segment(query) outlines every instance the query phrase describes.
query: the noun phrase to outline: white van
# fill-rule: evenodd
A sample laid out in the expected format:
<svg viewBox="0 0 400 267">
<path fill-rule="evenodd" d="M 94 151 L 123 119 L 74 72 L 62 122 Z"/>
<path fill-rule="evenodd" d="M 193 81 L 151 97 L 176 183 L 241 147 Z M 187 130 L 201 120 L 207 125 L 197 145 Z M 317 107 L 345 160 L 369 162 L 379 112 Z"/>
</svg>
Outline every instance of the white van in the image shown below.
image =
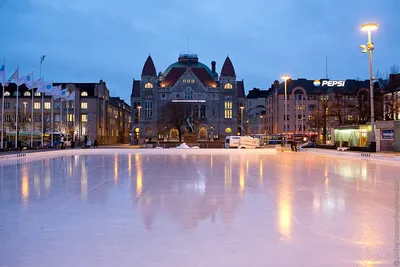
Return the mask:
<svg viewBox="0 0 400 267">
<path fill-rule="evenodd" d="M 260 147 L 260 141 L 258 138 L 254 138 L 249 136 L 227 136 L 226 139 L 225 144 L 225 148 L 246 148 L 250 149 L 251 148 L 255 148 Z"/>
</svg>

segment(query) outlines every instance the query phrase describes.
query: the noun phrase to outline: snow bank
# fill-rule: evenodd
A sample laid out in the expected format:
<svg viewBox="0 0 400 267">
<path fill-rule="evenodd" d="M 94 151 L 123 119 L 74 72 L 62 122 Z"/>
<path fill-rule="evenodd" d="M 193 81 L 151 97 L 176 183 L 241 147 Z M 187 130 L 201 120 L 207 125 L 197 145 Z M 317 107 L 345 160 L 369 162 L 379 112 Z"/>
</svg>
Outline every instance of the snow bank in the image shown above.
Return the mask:
<svg viewBox="0 0 400 267">
<path fill-rule="evenodd" d="M 182 145 L 177 146 L 177 148 L 184 149 L 190 149 L 190 147 L 185 143 L 180 144 Z"/>
<path fill-rule="evenodd" d="M 193 146 L 190 148 L 199 149 L 199 147 L 197 146 Z"/>
</svg>

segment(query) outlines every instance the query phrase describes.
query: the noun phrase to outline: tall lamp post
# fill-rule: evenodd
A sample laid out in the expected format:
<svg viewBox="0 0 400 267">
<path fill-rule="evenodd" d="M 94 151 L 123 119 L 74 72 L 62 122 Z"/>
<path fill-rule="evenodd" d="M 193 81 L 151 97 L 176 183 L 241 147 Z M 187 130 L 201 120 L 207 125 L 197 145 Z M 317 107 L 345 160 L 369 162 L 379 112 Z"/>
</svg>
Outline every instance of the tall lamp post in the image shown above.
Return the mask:
<svg viewBox="0 0 400 267">
<path fill-rule="evenodd" d="M 370 95 L 371 115 L 371 148 L 373 152 L 376 152 L 376 143 L 375 128 L 374 107 L 374 102 L 373 79 L 372 51 L 375 49 L 374 44 L 371 39 L 371 32 L 372 30 L 376 30 L 378 28 L 378 24 L 374 23 L 369 23 L 361 25 L 361 30 L 366 31 L 367 31 L 368 35 L 368 41 L 367 45 L 361 45 L 360 48 L 362 48 L 362 53 L 370 52 L 369 53 L 369 64 L 370 86 Z"/>
<path fill-rule="evenodd" d="M 137 136 L 137 141 L 139 145 L 140 131 L 140 122 L 141 108 L 142 108 L 141 105 L 139 105 L 137 106 L 138 112 L 138 128 L 139 130 Z"/>
<path fill-rule="evenodd" d="M 243 116 L 244 106 L 242 105 L 240 105 L 241 116 L 241 120 L 240 122 L 241 126 L 241 130 L 240 133 L 242 137 L 243 135 L 243 131 L 244 133 L 243 126 L 244 128 L 243 123 Z"/>
<path fill-rule="evenodd" d="M 287 124 L 286 124 L 288 120 L 287 115 L 287 80 L 291 78 L 291 77 L 287 75 L 284 75 L 280 77 L 282 78 L 280 79 L 284 80 L 284 124 L 285 140 L 285 144 L 287 144 L 287 138 L 288 140 L 287 131 Z"/>
</svg>

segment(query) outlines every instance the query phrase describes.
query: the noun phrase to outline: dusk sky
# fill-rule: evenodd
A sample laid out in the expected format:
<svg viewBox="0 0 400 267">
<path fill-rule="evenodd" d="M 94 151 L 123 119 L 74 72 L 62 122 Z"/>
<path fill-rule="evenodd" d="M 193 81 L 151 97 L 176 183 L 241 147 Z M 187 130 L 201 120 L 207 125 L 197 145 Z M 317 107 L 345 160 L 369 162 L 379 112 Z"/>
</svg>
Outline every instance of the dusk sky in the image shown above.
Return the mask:
<svg viewBox="0 0 400 267">
<path fill-rule="evenodd" d="M 102 78 L 107 84 L 112 96 L 119 96 L 129 103 L 133 78 L 139 79 L 143 65 L 150 52 L 158 73 L 177 61 L 179 53 L 188 53 L 188 37 L 190 41 L 189 52 L 198 54 L 200 61 L 209 66 L 212 60 L 216 61 L 219 74 L 227 53 L 233 62 L 238 80 L 243 78 L 246 90 L 256 87 L 265 89 L 282 74 L 288 74 L 295 78 L 319 79 L 325 77 L 325 58 L 328 57 L 328 70 L 330 79 L 368 79 L 368 55 L 360 53 L 359 45 L 367 43 L 367 33 L 360 31 L 360 24 L 367 22 L 377 22 L 380 27 L 373 35 L 376 48 L 374 52 L 374 74 L 377 69 L 384 71 L 394 64 L 400 65 L 400 0 L 346 0 L 248 0 L 204 0 L 198 1 L 176 0 L 150 0 L 142 1 L 112 0 L 0 0 L 0 57 L 6 57 L 6 75 L 10 76 L 19 63 L 22 74 L 35 70 L 35 78 L 39 78 L 39 59 L 42 54 L 48 55 L 43 63 L 42 74 L 46 80 L 57 82 L 97 82 Z"/>
</svg>

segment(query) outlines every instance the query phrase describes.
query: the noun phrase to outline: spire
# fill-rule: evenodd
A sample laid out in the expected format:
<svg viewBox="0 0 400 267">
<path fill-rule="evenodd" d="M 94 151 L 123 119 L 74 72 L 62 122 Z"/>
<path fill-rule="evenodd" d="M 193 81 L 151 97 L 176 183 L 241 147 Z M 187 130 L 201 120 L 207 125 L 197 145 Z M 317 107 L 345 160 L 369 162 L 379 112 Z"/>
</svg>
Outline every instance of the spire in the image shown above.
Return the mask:
<svg viewBox="0 0 400 267">
<path fill-rule="evenodd" d="M 232 63 L 229 57 L 230 56 L 227 56 L 224 63 L 222 67 L 221 73 L 221 77 L 224 76 L 232 77 L 236 77 L 235 71 Z"/>
<path fill-rule="evenodd" d="M 153 60 L 152 59 L 150 55 L 149 54 L 148 58 L 147 58 L 142 70 L 142 75 L 156 75 L 156 71 Z"/>
</svg>

